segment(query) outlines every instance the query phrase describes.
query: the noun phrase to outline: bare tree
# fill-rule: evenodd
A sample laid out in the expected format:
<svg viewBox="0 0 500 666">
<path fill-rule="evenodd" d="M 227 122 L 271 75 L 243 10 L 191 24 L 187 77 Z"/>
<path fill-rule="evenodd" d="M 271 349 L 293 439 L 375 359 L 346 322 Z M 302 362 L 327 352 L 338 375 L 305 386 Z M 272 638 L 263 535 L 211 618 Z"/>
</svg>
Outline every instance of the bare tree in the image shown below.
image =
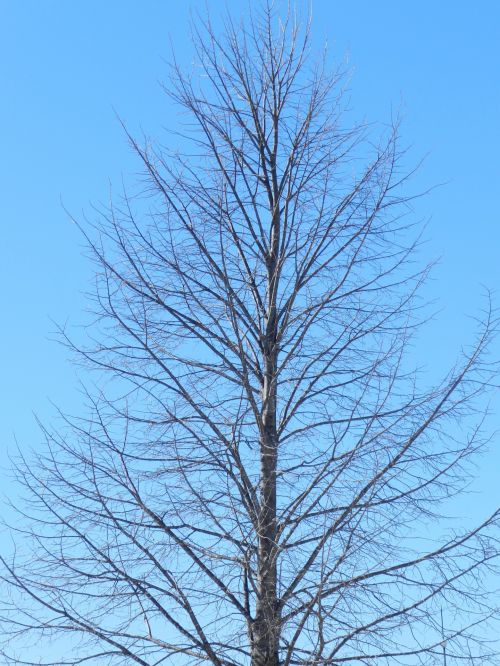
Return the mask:
<svg viewBox="0 0 500 666">
<path fill-rule="evenodd" d="M 375 142 L 367 126 L 350 126 L 343 113 L 342 73 L 330 73 L 309 54 L 309 26 L 300 27 L 291 12 L 281 22 L 267 5 L 244 25 L 227 20 L 223 37 L 207 22 L 194 36 L 200 70 L 190 79 L 175 64 L 169 93 L 188 118 L 185 130 L 192 148 L 181 155 L 128 137 L 144 168 L 148 205 L 127 195 L 83 230 L 98 267 L 93 338 L 86 348 L 68 341 L 81 357 L 113 379 L 86 394 L 91 408 L 86 417 L 66 418 L 67 428 L 45 431 L 47 452 L 19 464 L 18 472 L 29 494 L 16 528 L 16 556 L 1 558 L 7 591 L 2 602 L 6 652 L 15 664 L 40 662 L 16 656 L 17 639 L 50 643 L 62 636 L 64 653 L 51 664 L 194 664 L 272 666 L 375 664 L 497 663 L 482 622 L 495 617 L 494 601 L 486 594 L 498 549 L 498 511 L 473 528 L 437 522 L 448 502 L 469 481 L 468 459 L 485 444 L 480 405 L 494 369 L 484 357 L 495 326 L 489 311 L 480 324 L 477 341 L 437 387 L 421 387 L 406 350 L 423 317 L 417 291 L 428 271 L 413 266 L 417 239 L 395 125 Z"/>
</svg>

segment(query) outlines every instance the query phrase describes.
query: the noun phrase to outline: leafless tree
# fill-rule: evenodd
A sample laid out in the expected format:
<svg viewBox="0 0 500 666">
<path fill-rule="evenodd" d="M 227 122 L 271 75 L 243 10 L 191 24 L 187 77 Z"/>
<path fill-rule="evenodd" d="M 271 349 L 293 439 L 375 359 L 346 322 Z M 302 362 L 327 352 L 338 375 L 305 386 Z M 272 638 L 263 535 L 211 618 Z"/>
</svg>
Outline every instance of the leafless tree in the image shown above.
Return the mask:
<svg viewBox="0 0 500 666">
<path fill-rule="evenodd" d="M 494 601 L 487 593 L 498 552 L 498 511 L 473 528 L 436 520 L 469 480 L 469 460 L 484 444 L 482 398 L 492 382 L 493 369 L 485 355 L 496 324 L 489 311 L 479 323 L 478 338 L 439 385 L 430 388 L 413 368 L 407 348 L 424 317 L 418 290 L 428 271 L 413 265 L 418 241 L 395 125 L 381 132 L 376 143 L 371 128 L 350 125 L 344 112 L 342 72 L 332 73 L 310 54 L 309 25 L 299 25 L 291 11 L 282 20 L 266 5 L 243 25 L 227 19 L 224 33 L 206 22 L 194 36 L 200 68 L 188 77 L 175 65 L 169 94 L 184 112 L 183 155 L 129 137 L 146 175 L 140 198 L 125 196 L 83 229 L 98 267 L 92 338 L 87 346 L 70 343 L 81 357 L 100 370 L 100 390 L 89 390 L 87 417 L 67 418 L 62 430 L 45 429 L 46 452 L 19 464 L 18 472 L 28 493 L 16 530 L 16 554 L 3 556 L 5 656 L 15 663 L 42 663 L 18 651 L 31 634 L 38 645 L 62 645 L 63 655 L 46 660 L 52 664 L 212 664 L 216 666 L 293 666 L 411 664 L 497 663 L 483 623 L 496 617 Z"/>
</svg>

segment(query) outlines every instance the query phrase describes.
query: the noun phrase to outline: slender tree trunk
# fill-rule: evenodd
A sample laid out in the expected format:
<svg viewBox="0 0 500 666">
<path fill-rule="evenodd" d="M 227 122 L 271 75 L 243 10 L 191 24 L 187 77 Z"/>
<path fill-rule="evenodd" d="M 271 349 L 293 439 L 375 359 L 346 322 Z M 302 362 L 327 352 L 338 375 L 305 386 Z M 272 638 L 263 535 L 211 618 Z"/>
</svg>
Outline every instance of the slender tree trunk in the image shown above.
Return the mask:
<svg viewBox="0 0 500 666">
<path fill-rule="evenodd" d="M 279 662 L 278 652 L 279 628 L 277 589 L 276 536 L 276 479 L 277 457 L 276 412 L 276 391 L 274 378 L 270 379 L 275 371 L 275 358 L 269 358 L 264 387 L 265 396 L 263 414 L 263 433 L 261 439 L 261 513 L 258 558 L 258 596 L 253 634 L 252 666 L 278 666 Z"/>
<path fill-rule="evenodd" d="M 258 585 L 258 595 L 255 620 L 253 629 L 252 666 L 279 666 L 279 638 L 280 630 L 277 582 L 277 550 L 276 545 L 277 523 L 277 479 L 276 475 L 278 455 L 277 418 L 277 386 L 276 379 L 278 352 L 276 345 L 277 333 L 277 318 L 276 301 L 278 281 L 278 258 L 280 223 L 279 212 L 275 212 L 273 217 L 270 253 L 268 261 L 268 290 L 266 332 L 263 346 L 265 371 L 263 385 L 262 408 L 262 430 L 260 446 L 261 503 L 260 514 L 257 581 Z"/>
</svg>

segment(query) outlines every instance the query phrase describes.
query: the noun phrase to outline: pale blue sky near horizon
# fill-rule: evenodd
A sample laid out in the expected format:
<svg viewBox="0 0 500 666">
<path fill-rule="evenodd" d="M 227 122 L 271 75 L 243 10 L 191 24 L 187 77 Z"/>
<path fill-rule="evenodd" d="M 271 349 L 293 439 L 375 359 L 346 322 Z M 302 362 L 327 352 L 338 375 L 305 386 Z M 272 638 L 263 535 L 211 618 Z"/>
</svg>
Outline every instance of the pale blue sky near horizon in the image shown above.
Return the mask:
<svg viewBox="0 0 500 666">
<path fill-rule="evenodd" d="M 52 319 L 60 323 L 79 324 L 86 302 L 82 292 L 89 287 L 93 269 L 83 250 L 82 239 L 62 205 L 77 217 L 92 213 L 91 203 L 107 202 L 111 186 L 120 190 L 122 177 L 131 182 L 138 167 L 116 117 L 117 112 L 131 130 L 167 140 L 161 129 L 175 123 L 177 111 L 161 90 L 158 82 L 166 79 L 171 45 L 182 63 L 189 64 L 193 56 L 188 34 L 190 8 L 204 10 L 205 4 L 216 17 L 225 5 L 214 0 L 185 2 L 114 0 L 0 0 L 0 316 L 0 474 L 6 478 L 7 452 L 14 449 L 16 440 L 24 451 L 42 441 L 32 413 L 50 423 L 56 412 L 50 401 L 77 414 L 81 405 L 76 373 L 65 349 L 51 341 Z M 415 215 L 428 220 L 427 243 L 421 259 L 441 258 L 426 293 L 438 301 L 441 311 L 424 336 L 419 363 L 442 369 L 474 335 L 471 318 L 483 304 L 484 286 L 497 293 L 495 303 L 500 306 L 500 219 L 498 203 L 500 180 L 500 3 L 495 0 L 398 2 L 394 0 L 315 0 L 312 4 L 313 43 L 319 50 L 327 37 L 332 61 L 347 60 L 352 75 L 350 90 L 352 113 L 360 119 L 386 123 L 397 110 L 403 117 L 401 137 L 415 159 L 427 156 L 413 184 L 416 190 L 445 182 L 416 204 Z M 500 437 L 478 469 L 478 488 L 485 488 L 480 502 L 473 503 L 479 517 L 482 505 L 499 505 Z M 236 0 L 228 4 L 235 15 L 247 12 L 248 2 Z M 500 428 L 500 400 L 494 398 L 492 426 Z M 309 3 L 298 0 L 297 6 L 306 13 Z M 492 352 L 500 359 L 500 342 Z"/>
</svg>

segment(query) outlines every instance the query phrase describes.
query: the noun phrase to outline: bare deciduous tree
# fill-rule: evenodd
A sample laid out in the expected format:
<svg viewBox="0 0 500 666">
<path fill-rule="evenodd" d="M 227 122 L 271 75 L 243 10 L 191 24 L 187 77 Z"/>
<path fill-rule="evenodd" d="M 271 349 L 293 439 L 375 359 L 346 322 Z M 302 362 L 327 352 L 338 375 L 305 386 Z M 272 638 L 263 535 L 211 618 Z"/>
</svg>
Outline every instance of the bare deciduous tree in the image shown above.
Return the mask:
<svg viewBox="0 0 500 666">
<path fill-rule="evenodd" d="M 272 666 L 442 663 L 494 663 L 494 650 L 481 628 L 496 612 L 483 577 L 497 558 L 497 511 L 477 527 L 448 530 L 436 520 L 449 498 L 463 489 L 468 477 L 467 461 L 484 443 L 477 401 L 490 384 L 492 368 L 484 357 L 495 323 L 487 312 L 475 343 L 437 387 L 420 389 L 406 352 L 420 321 L 418 289 L 428 270 L 415 270 L 410 201 L 394 126 L 376 144 L 365 126 L 349 127 L 343 115 L 342 77 L 311 61 L 308 28 L 300 28 L 291 13 L 281 23 L 268 6 L 244 25 L 227 22 L 223 38 L 207 23 L 194 39 L 201 68 L 191 80 L 175 66 L 170 94 L 186 114 L 192 151 L 181 155 L 129 139 L 143 165 L 150 206 L 127 196 L 100 214 L 98 229 L 84 231 L 98 267 L 93 343 L 84 348 L 70 343 L 82 357 L 114 379 L 101 391 L 88 391 L 91 408 L 86 418 L 69 418 L 63 431 L 45 430 L 48 447 L 35 465 L 31 458 L 17 469 L 28 492 L 27 521 L 19 521 L 18 554 L 3 558 L 5 636 L 14 644 L 32 633 L 40 643 L 59 636 L 76 637 L 56 664 L 194 664 Z"/>
</svg>

